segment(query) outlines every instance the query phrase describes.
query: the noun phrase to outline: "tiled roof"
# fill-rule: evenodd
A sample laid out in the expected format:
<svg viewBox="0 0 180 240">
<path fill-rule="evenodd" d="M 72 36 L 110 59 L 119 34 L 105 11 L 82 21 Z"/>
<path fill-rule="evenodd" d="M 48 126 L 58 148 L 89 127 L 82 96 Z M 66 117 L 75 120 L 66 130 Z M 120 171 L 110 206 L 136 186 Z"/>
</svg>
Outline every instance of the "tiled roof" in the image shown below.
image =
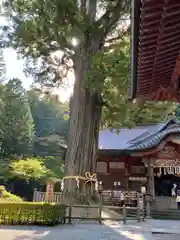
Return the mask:
<svg viewBox="0 0 180 240">
<path fill-rule="evenodd" d="M 99 136 L 99 149 L 120 150 L 128 149 L 134 142 L 135 139 L 140 139 L 144 136 L 142 135 L 147 135 L 151 133 L 149 132 L 156 132 L 157 125 L 148 125 L 146 126 L 141 126 L 130 129 L 126 128 L 121 129 L 119 133 L 115 129 L 111 131 L 108 129 L 107 129 L 100 131 Z"/>
<path fill-rule="evenodd" d="M 180 134 L 180 125 L 179 121 L 175 120 L 169 120 L 169 121 L 155 125 L 146 125 L 140 126 L 130 129 L 124 128 L 120 130 L 120 133 L 117 132 L 117 130 L 110 131 L 108 129 L 100 131 L 99 138 L 99 149 L 115 150 L 134 151 L 138 151 L 143 150 L 157 146 L 164 138 L 170 134 Z"/>
<path fill-rule="evenodd" d="M 168 129 L 165 130 L 161 132 L 154 134 L 154 135 L 147 138 L 143 141 L 142 141 L 139 143 L 135 143 L 135 144 L 130 146 L 129 148 L 128 146 L 128 150 L 134 151 L 132 150 L 138 151 L 148 149 L 155 147 L 159 145 L 163 139 L 164 139 L 168 136 L 172 134 L 180 134 L 180 124 L 179 127 Z"/>
</svg>

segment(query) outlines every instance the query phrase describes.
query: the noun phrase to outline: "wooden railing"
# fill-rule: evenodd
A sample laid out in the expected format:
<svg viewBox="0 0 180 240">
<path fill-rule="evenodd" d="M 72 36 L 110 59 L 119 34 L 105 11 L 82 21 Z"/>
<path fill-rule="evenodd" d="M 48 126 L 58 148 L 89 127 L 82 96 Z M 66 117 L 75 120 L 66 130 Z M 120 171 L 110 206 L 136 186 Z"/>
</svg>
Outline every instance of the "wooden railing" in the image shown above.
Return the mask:
<svg viewBox="0 0 180 240">
<path fill-rule="evenodd" d="M 33 201 L 36 202 L 45 202 L 46 200 L 46 192 L 34 191 L 33 196 Z M 52 198 L 49 202 L 54 202 L 56 203 L 61 202 L 62 194 L 61 192 L 54 192 Z"/>
<path fill-rule="evenodd" d="M 121 205 L 122 201 L 119 194 L 121 193 L 117 191 L 107 190 L 105 190 L 101 192 L 100 197 L 101 195 L 101 200 L 104 205 Z M 132 204 L 134 207 L 134 202 L 138 200 L 141 195 L 138 193 L 134 191 L 124 191 L 124 199 L 123 204 L 131 206 Z M 41 202 L 46 201 L 46 193 L 44 192 L 39 191 L 35 190 L 33 194 L 33 201 L 37 202 Z M 62 193 L 60 192 L 54 192 L 50 202 L 54 202 L 56 203 L 61 202 L 62 197 Z"/>
<path fill-rule="evenodd" d="M 98 223 L 103 223 L 101 222 L 106 220 L 117 221 L 123 221 L 124 224 L 126 224 L 127 220 L 137 220 L 138 222 L 143 221 L 144 221 L 145 217 L 145 211 L 139 207 L 126 207 L 125 205 L 122 207 L 112 206 L 108 206 L 104 207 L 103 205 L 69 205 L 66 217 L 66 219 L 68 223 L 72 223 L 72 220 L 94 220 L 100 222 Z M 118 212 L 119 213 L 115 215 L 117 216 L 104 215 L 105 213 L 107 214 L 106 210 L 110 210 L 115 212 L 114 213 Z M 84 215 L 80 214 L 78 215 L 74 209 L 78 209 L 78 213 L 81 212 L 80 209 L 84 209 Z M 72 212 L 75 211 L 75 213 Z M 94 211 L 91 210 L 93 209 Z M 93 212 L 94 214 L 91 213 Z"/>
<path fill-rule="evenodd" d="M 135 191 L 123 191 L 123 200 L 122 200 L 120 195 L 121 193 L 121 191 L 117 191 L 107 190 L 106 191 L 102 191 L 101 195 L 103 203 L 106 205 L 118 205 L 122 203 L 122 202 L 126 205 L 135 205 L 135 201 L 136 202 L 140 200 L 138 199 L 142 197 L 142 195 Z"/>
<path fill-rule="evenodd" d="M 108 191 L 108 195 L 104 190 L 101 195 L 101 199 L 97 205 L 83 205 L 85 204 L 79 205 L 68 205 L 65 222 L 71 223 L 73 219 L 78 220 L 94 220 L 99 222 L 100 223 L 103 221 L 107 220 L 118 221 L 123 221 L 125 224 L 127 220 L 131 219 L 139 221 L 144 220 L 145 216 L 145 213 L 144 206 L 137 201 L 137 203 L 135 206 L 131 205 L 129 201 L 133 201 L 139 199 L 140 199 L 138 194 L 131 196 L 135 193 L 129 193 L 125 195 L 125 198 L 124 205 L 118 204 L 121 198 L 113 196 L 113 192 Z M 46 200 L 46 192 L 34 191 L 33 201 L 40 202 L 45 202 Z M 54 192 L 52 197 L 51 202 L 59 203 L 62 199 L 62 195 L 61 192 Z M 116 202 L 117 204 L 113 204 Z"/>
</svg>

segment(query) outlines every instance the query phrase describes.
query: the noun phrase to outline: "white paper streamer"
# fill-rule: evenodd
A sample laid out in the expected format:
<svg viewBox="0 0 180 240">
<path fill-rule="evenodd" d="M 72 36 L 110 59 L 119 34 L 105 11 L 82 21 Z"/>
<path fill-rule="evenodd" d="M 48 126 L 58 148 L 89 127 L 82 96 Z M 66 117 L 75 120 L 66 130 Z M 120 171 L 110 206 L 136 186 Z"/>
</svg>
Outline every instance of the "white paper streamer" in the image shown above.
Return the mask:
<svg viewBox="0 0 180 240">
<path fill-rule="evenodd" d="M 78 189 L 79 187 L 79 182 L 80 182 L 78 178 L 76 178 L 76 183 Z"/>
<path fill-rule="evenodd" d="M 64 188 L 64 180 L 61 180 L 61 189 L 63 192 Z"/>
</svg>

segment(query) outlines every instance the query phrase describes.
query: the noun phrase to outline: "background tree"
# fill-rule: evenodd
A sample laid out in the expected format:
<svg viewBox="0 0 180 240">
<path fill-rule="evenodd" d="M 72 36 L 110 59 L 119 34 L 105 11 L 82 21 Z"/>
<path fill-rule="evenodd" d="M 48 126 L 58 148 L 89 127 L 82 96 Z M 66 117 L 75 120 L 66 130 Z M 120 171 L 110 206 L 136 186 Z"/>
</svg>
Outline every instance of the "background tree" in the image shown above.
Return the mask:
<svg viewBox="0 0 180 240">
<path fill-rule="evenodd" d="M 62 145 L 66 144 L 68 131 L 69 123 L 63 119 L 63 115 L 64 111 L 67 107 L 66 103 L 64 104 L 59 101 L 58 97 L 51 94 L 45 95 L 37 89 L 31 89 L 28 93 L 28 97 L 35 128 L 35 135 L 33 147 L 33 153 L 39 156 L 60 156 L 64 155 L 64 149 Z"/>
<path fill-rule="evenodd" d="M 2 92 L 1 99 L 2 111 L 0 117 L 0 122 L 2 123 L 0 127 L 1 133 L 1 140 L 0 138 L 1 146 L 1 157 L 5 157 L 13 155 L 28 155 L 31 150 L 33 137 L 34 135 L 34 130 L 33 121 L 28 102 L 23 87 L 22 89 L 21 81 L 17 79 L 13 79 L 8 81 L 6 85 L 1 85 L 1 94 Z"/>
<path fill-rule="evenodd" d="M 5 63 L 2 49 L 0 47 L 0 83 L 4 82 L 6 78 L 6 67 Z"/>
<path fill-rule="evenodd" d="M 31 180 L 37 180 L 42 179 L 48 174 L 48 170 L 44 165 L 43 161 L 39 160 L 41 159 L 32 158 L 31 159 L 27 159 L 15 160 L 10 164 L 10 168 L 12 176 L 18 177 L 22 179 Z"/>
<path fill-rule="evenodd" d="M 60 180 L 64 175 L 64 166 L 62 163 L 63 159 L 55 157 L 48 157 L 50 156 L 43 158 L 37 157 L 39 158 L 32 158 L 34 157 L 17 160 L 13 160 L 9 166 L 9 173 L 10 177 L 16 177 L 30 181 L 37 180 L 43 182 L 45 185 L 48 180 L 52 179 L 56 181 L 60 181 Z"/>
<path fill-rule="evenodd" d="M 118 104 L 122 106 L 127 103 L 127 99 L 121 94 L 119 96 L 120 101 L 114 106 L 108 102 L 111 96 L 111 102 L 114 92 L 117 97 L 120 91 L 124 93 L 127 82 L 127 74 L 125 77 L 119 70 L 118 65 L 125 59 L 120 59 L 116 60 L 116 66 L 112 65 L 114 58 L 108 67 L 104 68 L 106 76 L 102 76 L 97 70 L 96 75 L 92 75 L 93 64 L 97 64 L 101 68 L 103 61 L 109 58 L 109 52 L 105 48 L 115 40 L 120 40 L 126 38 L 127 28 L 124 24 L 129 15 L 130 4 L 128 0 L 88 0 L 82 0 L 78 1 L 74 0 L 60 1 L 56 0 L 48 1 L 36 0 L 34 1 L 19 0 L 7 1 L 6 6 L 11 7 L 13 13 L 10 17 L 12 24 L 7 30 L 10 45 L 16 49 L 27 59 L 28 72 L 35 73 L 40 82 L 49 86 L 58 85 L 62 79 L 66 77 L 68 70 L 73 68 L 76 80 L 74 87 L 74 93 L 72 98 L 70 126 L 66 159 L 66 175 L 83 175 L 87 171 L 94 172 L 99 129 L 103 106 L 112 111 Z M 123 123 L 127 123 L 129 120 L 128 114 L 134 107 L 126 105 L 130 109 L 120 112 L 123 117 Z M 68 181 L 67 190 L 73 192 L 75 189 L 71 181 Z M 107 77 L 117 71 L 116 77 Z M 32 62 L 35 62 L 36 67 L 32 67 Z M 121 45 L 119 45 L 119 52 L 121 52 Z M 107 110 L 104 115 L 111 112 Z M 111 123 L 108 119 L 107 123 L 111 125 Z M 120 85 L 117 87 L 118 80 Z"/>
</svg>

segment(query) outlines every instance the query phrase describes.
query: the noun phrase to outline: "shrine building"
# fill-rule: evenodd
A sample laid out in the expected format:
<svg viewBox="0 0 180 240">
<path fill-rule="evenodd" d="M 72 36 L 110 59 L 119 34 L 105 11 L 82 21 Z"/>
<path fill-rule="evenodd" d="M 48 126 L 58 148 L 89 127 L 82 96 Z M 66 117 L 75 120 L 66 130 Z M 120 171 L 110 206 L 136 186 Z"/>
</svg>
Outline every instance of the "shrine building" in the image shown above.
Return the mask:
<svg viewBox="0 0 180 240">
<path fill-rule="evenodd" d="M 175 183 L 180 186 L 180 122 L 173 117 L 165 122 L 163 123 L 147 125 L 143 125 L 130 129 L 122 128 L 118 134 L 116 130 L 110 131 L 109 129 L 100 131 L 99 140 L 99 147 L 97 161 L 97 171 L 99 184 L 101 184 L 103 190 L 114 190 L 135 191 L 140 192 L 142 184 L 146 186 L 149 193 L 155 198 L 155 195 L 159 195 L 170 196 L 172 185 Z M 163 192 L 160 186 L 164 179 L 167 179 L 164 182 L 166 191 Z"/>
</svg>

